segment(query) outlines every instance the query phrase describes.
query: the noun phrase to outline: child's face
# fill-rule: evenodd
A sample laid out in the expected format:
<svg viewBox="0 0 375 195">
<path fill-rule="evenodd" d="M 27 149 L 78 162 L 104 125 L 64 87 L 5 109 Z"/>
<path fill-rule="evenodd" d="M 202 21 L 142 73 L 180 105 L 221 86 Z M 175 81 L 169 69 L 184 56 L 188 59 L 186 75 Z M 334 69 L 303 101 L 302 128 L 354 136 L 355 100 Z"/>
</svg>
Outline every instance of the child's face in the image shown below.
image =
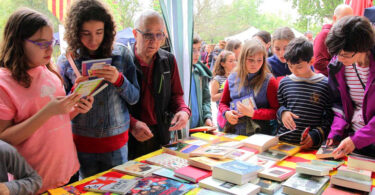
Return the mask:
<svg viewBox="0 0 375 195">
<path fill-rule="evenodd" d="M 82 28 L 80 32 L 80 38 L 81 42 L 89 51 L 90 52 L 95 52 L 100 46 L 103 40 L 104 36 L 104 24 L 103 22 L 94 20 L 91 20 L 84 23 L 83 22 Z"/>
<path fill-rule="evenodd" d="M 225 62 L 223 63 L 221 63 L 226 73 L 230 73 L 236 65 L 237 63 L 236 59 L 234 55 L 228 55 Z"/>
<path fill-rule="evenodd" d="M 27 39 L 29 41 L 24 41 L 24 47 L 25 55 L 29 65 L 29 67 L 33 68 L 41 65 L 45 65 L 49 63 L 52 55 L 53 49 L 53 44 L 51 44 L 47 47 L 40 46 L 37 44 L 47 45 L 53 41 L 53 31 L 51 27 L 47 26 L 40 28 L 34 35 Z"/>
<path fill-rule="evenodd" d="M 359 53 L 355 52 L 347 52 L 343 50 L 342 51 L 341 50 L 337 56 L 338 57 L 338 61 L 339 61 L 344 64 L 344 65 L 349 66 L 355 63 L 358 59 Z"/>
<path fill-rule="evenodd" d="M 259 52 L 252 56 L 247 56 L 246 61 L 246 68 L 249 74 L 250 73 L 255 73 L 259 71 L 263 64 L 263 53 L 261 53 Z"/>
<path fill-rule="evenodd" d="M 288 66 L 291 72 L 295 75 L 299 77 L 306 77 L 311 75 L 312 71 L 310 66 L 311 62 L 304 61 L 300 61 L 300 62 L 296 64 L 292 64 L 289 62 L 288 61 Z"/>
<path fill-rule="evenodd" d="M 196 64 L 199 60 L 201 47 L 201 43 L 195 43 L 197 44 L 193 44 L 193 64 Z"/>
<path fill-rule="evenodd" d="M 289 41 L 289 40 L 274 40 L 273 43 L 273 51 L 274 53 L 282 63 L 286 63 L 286 61 L 284 57 L 285 50 L 287 45 L 288 45 Z"/>
</svg>

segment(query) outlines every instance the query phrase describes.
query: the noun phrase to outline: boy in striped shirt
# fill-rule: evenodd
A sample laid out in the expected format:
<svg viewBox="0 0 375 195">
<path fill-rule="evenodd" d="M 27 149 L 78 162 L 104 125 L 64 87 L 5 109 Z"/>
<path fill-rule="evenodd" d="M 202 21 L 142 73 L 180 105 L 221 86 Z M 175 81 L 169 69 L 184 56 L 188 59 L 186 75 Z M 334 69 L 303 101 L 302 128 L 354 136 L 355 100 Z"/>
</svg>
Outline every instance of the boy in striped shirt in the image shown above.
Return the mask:
<svg viewBox="0 0 375 195">
<path fill-rule="evenodd" d="M 294 131 L 279 138 L 283 141 L 294 144 L 300 144 L 302 149 L 313 148 L 318 148 L 326 138 L 332 119 L 332 114 L 329 93 L 328 79 L 324 75 L 314 73 L 311 69 L 311 62 L 313 54 L 313 45 L 304 38 L 296 38 L 289 43 L 286 49 L 284 56 L 292 73 L 281 80 L 278 91 L 278 99 L 280 107 L 277 113 L 277 116 L 280 126 L 278 133 L 279 134 L 285 133 L 287 131 Z M 302 137 L 302 133 L 306 128 L 310 128 L 310 130 L 306 136 Z"/>
</svg>

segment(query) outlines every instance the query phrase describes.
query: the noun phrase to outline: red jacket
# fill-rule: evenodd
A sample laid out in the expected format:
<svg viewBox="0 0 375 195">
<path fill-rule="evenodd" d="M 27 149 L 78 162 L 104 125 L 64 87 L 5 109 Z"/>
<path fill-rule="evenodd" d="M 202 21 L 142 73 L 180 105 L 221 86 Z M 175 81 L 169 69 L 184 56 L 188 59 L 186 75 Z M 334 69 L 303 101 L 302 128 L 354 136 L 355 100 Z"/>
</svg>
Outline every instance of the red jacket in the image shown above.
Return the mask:
<svg viewBox="0 0 375 195">
<path fill-rule="evenodd" d="M 324 74 L 326 76 L 328 76 L 328 72 L 327 67 L 332 57 L 331 56 L 328 52 L 325 42 L 327 36 L 331 28 L 332 28 L 332 24 L 324 24 L 322 28 L 321 32 L 317 35 L 314 41 L 314 49 L 313 47 L 314 53 L 314 61 L 313 66 L 316 72 Z"/>
</svg>

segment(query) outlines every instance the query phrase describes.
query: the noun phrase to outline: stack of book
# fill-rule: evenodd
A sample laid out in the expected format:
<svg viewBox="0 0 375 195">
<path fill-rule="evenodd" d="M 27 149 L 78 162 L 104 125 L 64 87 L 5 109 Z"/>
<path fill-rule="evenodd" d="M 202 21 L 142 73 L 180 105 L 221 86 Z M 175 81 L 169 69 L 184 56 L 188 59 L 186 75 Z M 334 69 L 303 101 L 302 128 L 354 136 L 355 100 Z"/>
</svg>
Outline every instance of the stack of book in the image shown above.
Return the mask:
<svg viewBox="0 0 375 195">
<path fill-rule="evenodd" d="M 246 195 L 255 195 L 260 192 L 260 186 L 251 183 L 247 183 L 243 185 L 237 185 L 233 183 L 228 182 L 212 178 L 213 177 L 209 177 L 205 179 L 204 179 L 199 182 L 199 187 L 210 189 L 210 190 L 222 192 L 227 194 Z"/>
<path fill-rule="evenodd" d="M 203 156 L 204 157 L 192 157 L 188 159 L 188 164 L 192 166 L 207 170 L 211 171 L 215 165 L 228 162 L 233 161 L 232 159 L 216 159 Z"/>
<path fill-rule="evenodd" d="M 241 141 L 242 142 L 244 143 L 244 146 L 256 149 L 261 153 L 262 152 L 273 146 L 276 146 L 278 143 L 279 142 L 278 137 L 262 134 L 255 134 Z"/>
<path fill-rule="evenodd" d="M 262 178 L 270 179 L 271 180 L 280 182 L 284 181 L 290 177 L 294 174 L 295 174 L 295 171 L 291 169 L 284 168 L 275 166 L 276 167 L 271 167 L 273 168 L 266 169 L 258 173 L 258 176 Z"/>
<path fill-rule="evenodd" d="M 125 163 L 126 164 L 115 166 L 112 170 L 123 173 L 139 177 L 145 177 L 149 176 L 155 171 L 161 168 L 161 167 L 148 164 L 135 161 L 129 161 Z"/>
<path fill-rule="evenodd" d="M 191 166 L 188 166 L 178 169 L 175 170 L 175 176 L 179 177 L 192 182 L 194 183 L 198 183 L 199 181 L 212 175 L 212 172 L 210 171 L 205 170 L 197 168 Z"/>
<path fill-rule="evenodd" d="M 323 193 L 324 187 L 329 180 L 329 176 L 313 176 L 304 174 L 296 173 L 286 181 L 282 184 L 283 188 L 283 193 L 295 195 L 314 195 Z"/>
<path fill-rule="evenodd" d="M 375 172 L 375 158 L 373 158 L 366 156 L 358 154 L 353 153 L 348 156 L 348 167 L 356 168 L 361 169 L 368 170 L 374 172 Z"/>
<path fill-rule="evenodd" d="M 372 182 L 371 177 L 371 171 L 363 170 L 342 166 L 338 168 L 337 174 L 332 176 L 331 179 L 331 184 L 358 190 L 363 191 L 370 192 L 371 190 L 371 186 Z"/>
<path fill-rule="evenodd" d="M 329 175 L 329 172 L 334 169 L 333 168 L 328 166 L 322 165 L 318 165 L 310 163 L 304 162 L 299 162 L 295 163 L 297 164 L 296 168 L 296 172 L 310 175 L 319 176 L 324 176 Z"/>
<path fill-rule="evenodd" d="M 162 154 L 154 156 L 150 158 L 146 159 L 146 162 L 152 164 L 173 170 L 178 169 L 183 167 L 188 166 L 188 161 L 185 159 L 172 155 L 166 153 L 162 153 Z"/>
<path fill-rule="evenodd" d="M 212 176 L 215 179 L 217 179 L 229 182 L 240 185 L 247 183 L 251 180 L 256 178 L 258 172 L 262 170 L 263 168 L 259 166 L 255 165 L 251 165 L 247 163 L 240 161 L 235 160 L 230 162 L 220 164 L 213 167 Z"/>
</svg>

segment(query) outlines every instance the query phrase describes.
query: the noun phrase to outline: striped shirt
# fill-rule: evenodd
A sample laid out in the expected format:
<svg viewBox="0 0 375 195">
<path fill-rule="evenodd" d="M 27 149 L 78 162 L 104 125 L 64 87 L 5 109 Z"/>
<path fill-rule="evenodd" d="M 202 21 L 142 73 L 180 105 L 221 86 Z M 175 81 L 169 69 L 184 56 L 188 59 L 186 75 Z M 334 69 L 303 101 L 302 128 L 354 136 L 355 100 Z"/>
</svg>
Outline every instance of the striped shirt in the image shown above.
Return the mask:
<svg viewBox="0 0 375 195">
<path fill-rule="evenodd" d="M 278 113 L 278 119 L 281 125 L 278 134 L 285 133 L 283 132 L 290 131 L 282 125 L 281 115 L 283 111 L 290 111 L 300 117 L 294 120 L 296 125 L 296 129 L 294 132 L 281 137 L 280 140 L 295 144 L 299 144 L 301 140 L 301 134 L 306 127 L 311 127 L 310 134 L 315 136 L 311 136 L 316 146 L 319 145 L 323 142 L 330 125 L 326 120 L 325 113 L 330 112 L 331 107 L 329 99 L 328 78 L 321 74 L 316 74 L 309 78 L 304 78 L 298 77 L 293 74 L 288 76 L 281 80 L 278 91 L 278 99 L 280 106 Z"/>
<path fill-rule="evenodd" d="M 346 82 L 349 88 L 349 92 L 350 96 L 354 103 L 355 110 L 352 119 L 352 128 L 355 132 L 356 131 L 360 129 L 365 125 L 362 114 L 362 109 L 364 94 L 365 90 L 364 90 L 362 85 L 353 66 L 345 66 L 345 76 Z M 359 76 L 364 84 L 366 85 L 368 79 L 369 71 L 369 67 L 364 67 L 356 66 Z"/>
</svg>

